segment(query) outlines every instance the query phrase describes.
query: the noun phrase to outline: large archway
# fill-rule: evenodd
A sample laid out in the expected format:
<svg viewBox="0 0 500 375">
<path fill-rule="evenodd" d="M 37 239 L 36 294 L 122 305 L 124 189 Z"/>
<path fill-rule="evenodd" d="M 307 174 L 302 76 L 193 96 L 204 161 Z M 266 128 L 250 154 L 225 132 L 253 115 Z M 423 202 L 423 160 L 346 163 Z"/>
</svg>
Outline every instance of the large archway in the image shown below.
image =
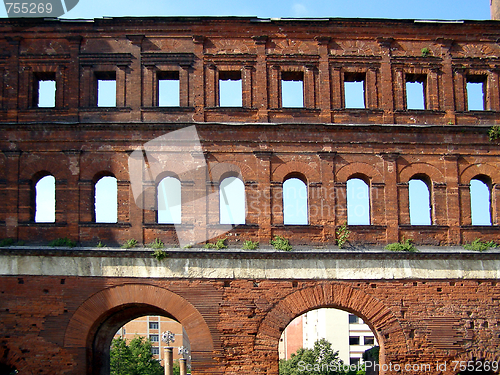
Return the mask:
<svg viewBox="0 0 500 375">
<path fill-rule="evenodd" d="M 202 316 L 193 305 L 183 298 L 169 290 L 146 284 L 127 284 L 102 290 L 85 301 L 77 310 L 70 321 L 65 333 L 64 346 L 70 348 L 85 348 L 86 354 L 86 375 L 104 375 L 109 374 L 109 350 L 112 339 L 117 330 L 128 321 L 146 315 L 160 315 L 170 317 L 183 325 L 192 343 L 191 347 L 193 374 L 197 372 L 197 365 L 204 368 L 213 364 L 212 353 L 214 348 L 212 336 L 208 326 Z"/>
<path fill-rule="evenodd" d="M 380 354 L 379 359 L 381 367 L 385 362 L 385 353 L 388 346 L 406 346 L 407 339 L 398 319 L 385 305 L 375 298 L 362 291 L 340 282 L 325 282 L 315 286 L 302 289 L 288 296 L 275 305 L 273 309 L 268 313 L 259 328 L 255 344 L 255 350 L 262 353 L 267 360 L 267 365 L 269 369 L 269 374 L 278 374 L 278 347 L 280 338 L 283 331 L 293 319 L 309 311 L 326 307 L 344 310 L 352 313 L 364 320 L 374 334 L 380 346 Z"/>
</svg>

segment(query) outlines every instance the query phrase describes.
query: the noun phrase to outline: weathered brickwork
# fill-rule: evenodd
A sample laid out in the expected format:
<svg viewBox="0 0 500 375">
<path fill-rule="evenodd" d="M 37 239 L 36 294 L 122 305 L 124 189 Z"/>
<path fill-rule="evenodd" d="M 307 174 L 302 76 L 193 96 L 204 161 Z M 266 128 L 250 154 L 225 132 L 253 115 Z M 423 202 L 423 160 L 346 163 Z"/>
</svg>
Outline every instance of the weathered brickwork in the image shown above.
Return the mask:
<svg viewBox="0 0 500 375">
<path fill-rule="evenodd" d="M 278 358 L 278 343 L 281 332 L 293 318 L 311 309 L 329 306 L 348 310 L 360 316 L 370 324 L 382 348 L 381 363 L 414 365 L 449 361 L 449 369 L 453 360 L 498 360 L 499 335 L 498 306 L 500 291 L 495 281 L 452 280 L 448 281 L 374 281 L 202 280 L 151 279 L 146 282 L 133 278 L 27 277 L 5 277 L 1 278 L 2 305 L 1 318 L 2 346 L 0 359 L 24 373 L 57 374 L 95 374 L 102 358 L 117 327 L 134 317 L 146 314 L 161 314 L 173 317 L 182 323 L 190 338 L 192 346 L 193 373 L 234 374 L 277 374 Z M 430 373 L 457 374 L 452 371 L 438 372 L 434 367 Z M 416 375 L 422 371 L 405 372 Z M 93 346 L 92 354 L 86 351 Z"/>
<path fill-rule="evenodd" d="M 346 19 L 318 20 L 268 20 L 248 18 L 123 18 L 82 21 L 4 19 L 0 21 L 0 235 L 29 245 L 27 250 L 0 250 L 0 374 L 14 367 L 22 374 L 106 374 L 110 339 L 123 322 L 149 313 L 170 316 L 181 322 L 190 336 L 194 374 L 277 374 L 279 334 L 293 318 L 313 308 L 332 307 L 344 309 L 362 317 L 372 328 L 381 346 L 381 364 L 425 364 L 448 361 L 448 368 L 402 372 L 455 375 L 451 360 L 500 360 L 500 291 L 496 277 L 475 275 L 499 255 L 472 260 L 472 269 L 460 268 L 461 277 L 446 278 L 374 275 L 365 262 L 369 257 L 361 251 L 352 255 L 373 279 L 366 281 L 348 275 L 330 279 L 313 274 L 322 267 L 310 268 L 311 277 L 275 276 L 267 269 L 265 277 L 163 277 L 132 271 L 130 258 L 151 254 L 99 253 L 103 263 L 88 273 L 69 274 L 68 270 L 29 269 L 36 246 L 64 236 L 85 246 L 121 244 L 132 238 L 145 245 L 157 238 L 170 245 L 178 244 L 176 231 L 196 231 L 195 196 L 207 196 L 202 208 L 209 214 L 202 237 L 209 238 L 220 229 L 218 191 L 223 178 L 238 177 L 244 182 L 247 212 L 244 223 L 225 234 L 231 246 L 239 246 L 243 240 L 255 240 L 266 246 L 275 234 L 288 238 L 293 245 L 334 247 L 337 229 L 347 221 L 347 181 L 359 177 L 370 187 L 370 225 L 351 225 L 349 242 L 371 248 L 410 238 L 418 245 L 460 245 L 478 238 L 498 241 L 500 218 L 500 153 L 497 141 L 488 139 L 488 129 L 500 123 L 500 25 L 493 21 L 438 22 Z M 134 196 L 129 161 L 131 153 L 153 139 L 194 124 L 203 150 L 189 155 L 206 161 L 208 168 L 193 179 L 169 170 L 142 174 L 140 183 L 152 192 L 165 175 L 179 178 L 183 191 L 182 226 L 158 223 L 154 196 Z M 284 225 L 282 192 L 284 181 L 297 177 L 307 185 L 308 225 Z M 95 184 L 104 175 L 117 178 L 118 223 L 95 222 Z M 409 181 L 416 178 L 425 182 L 430 191 L 432 225 L 410 225 Z M 49 174 L 56 178 L 56 210 L 54 223 L 35 222 L 35 184 Z M 471 179 L 484 180 L 490 191 L 491 225 L 472 225 L 470 187 Z M 240 107 L 221 107 L 220 83 L 225 79 L 241 80 L 242 94 Z M 282 80 L 302 81 L 304 107 L 283 107 Z M 163 78 L 179 81 L 179 106 L 159 106 L 159 83 Z M 99 107 L 97 86 L 100 79 L 116 81 L 116 107 Z M 344 83 L 364 82 L 364 108 L 347 108 Z M 55 107 L 38 107 L 38 81 L 55 81 Z M 481 83 L 484 91 L 484 110 L 468 110 L 467 83 Z M 425 109 L 408 109 L 406 82 L 421 82 Z M 117 258 L 121 274 L 112 277 L 95 275 L 109 257 Z M 75 250 L 70 264 L 85 268 L 84 255 Z M 214 254 L 200 252 L 185 256 L 192 262 Z M 19 267 L 5 268 L 9 255 L 17 258 Z M 290 268 L 301 269 L 301 260 L 290 255 Z M 420 260 L 409 254 L 408 263 L 418 270 Z M 266 259 L 277 255 L 265 252 L 254 257 Z M 440 260 L 447 263 L 447 248 L 443 248 Z M 228 263 L 221 257 L 220 269 Z"/>
</svg>

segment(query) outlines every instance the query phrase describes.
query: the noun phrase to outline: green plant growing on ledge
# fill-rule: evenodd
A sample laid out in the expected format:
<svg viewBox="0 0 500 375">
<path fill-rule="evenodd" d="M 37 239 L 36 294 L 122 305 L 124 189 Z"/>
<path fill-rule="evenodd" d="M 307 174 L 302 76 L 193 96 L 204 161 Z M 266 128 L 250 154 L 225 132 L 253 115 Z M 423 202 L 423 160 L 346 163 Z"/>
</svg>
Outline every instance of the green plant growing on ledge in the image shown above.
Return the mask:
<svg viewBox="0 0 500 375">
<path fill-rule="evenodd" d="M 100 241 L 99 241 L 96 246 L 99 248 L 102 248 L 107 246 L 104 244 Z"/>
<path fill-rule="evenodd" d="M 346 222 L 336 230 L 337 239 L 336 239 L 338 247 L 342 249 L 348 240 L 349 236 L 351 232 L 349 231 L 347 226 L 347 222 Z"/>
<path fill-rule="evenodd" d="M 138 242 L 134 239 L 128 239 L 122 246 L 122 248 L 129 249 L 136 247 L 137 243 Z"/>
<path fill-rule="evenodd" d="M 159 248 L 153 252 L 153 256 L 159 261 L 161 261 L 169 256 L 167 254 L 164 249 Z"/>
<path fill-rule="evenodd" d="M 430 56 L 431 52 L 429 48 L 425 47 L 421 49 L 421 55 L 422 57 L 426 57 Z"/>
<path fill-rule="evenodd" d="M 412 240 L 411 239 L 407 239 L 405 240 L 403 236 L 402 242 L 398 242 L 390 244 L 388 244 L 385 248 L 386 250 L 398 252 L 418 252 L 418 249 L 412 244 Z"/>
<path fill-rule="evenodd" d="M 289 240 L 277 235 L 276 235 L 274 239 L 275 240 L 270 240 L 270 244 L 277 250 L 287 251 L 291 251 L 292 250 L 292 246 L 289 244 Z"/>
<path fill-rule="evenodd" d="M 468 244 L 463 244 L 465 245 L 463 247 L 467 250 L 477 251 L 481 252 L 489 250 L 491 248 L 496 248 L 499 246 L 493 241 L 488 241 L 490 242 L 483 241 L 482 242 L 480 238 L 476 238 L 472 243 Z"/>
<path fill-rule="evenodd" d="M 76 246 L 76 242 L 69 239 L 65 237 L 66 238 L 59 238 L 49 242 L 49 246 L 54 247 L 71 247 L 71 248 Z"/>
<path fill-rule="evenodd" d="M 255 242 L 250 240 L 246 240 L 243 245 L 242 249 L 247 250 L 256 250 L 259 246 L 259 242 Z"/>
<path fill-rule="evenodd" d="M 204 245 L 204 248 L 209 249 L 216 249 L 218 250 L 227 248 L 227 246 L 225 243 L 227 239 L 228 238 L 221 238 L 216 241 L 216 243 L 208 243 Z"/>
<path fill-rule="evenodd" d="M 162 249 L 164 248 L 164 244 L 159 238 L 155 238 L 155 240 L 150 244 L 148 244 L 148 247 L 150 247 L 154 249 Z"/>
<path fill-rule="evenodd" d="M 489 140 L 492 141 L 500 138 L 500 125 L 495 125 L 491 127 L 488 132 Z"/>
<path fill-rule="evenodd" d="M 4 247 L 13 246 L 15 244 L 15 240 L 10 238 L 5 238 L 7 239 L 2 239 L 0 242 L 0 247 Z"/>
</svg>

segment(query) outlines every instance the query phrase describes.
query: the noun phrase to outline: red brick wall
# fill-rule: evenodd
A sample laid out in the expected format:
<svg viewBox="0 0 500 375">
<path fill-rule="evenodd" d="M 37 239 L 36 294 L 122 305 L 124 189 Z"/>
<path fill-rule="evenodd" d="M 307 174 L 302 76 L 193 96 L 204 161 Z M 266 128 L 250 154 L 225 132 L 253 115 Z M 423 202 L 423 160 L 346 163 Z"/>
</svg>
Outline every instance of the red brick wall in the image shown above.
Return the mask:
<svg viewBox="0 0 500 375">
<path fill-rule="evenodd" d="M 210 280 L 142 280 L 130 278 L 24 277 L 0 277 L 0 290 L 2 294 L 2 308 L 0 312 L 1 362 L 16 367 L 21 373 L 60 374 L 90 374 L 92 359 L 91 342 L 112 338 L 117 325 L 137 314 L 151 313 L 172 316 L 183 324 L 192 345 L 193 374 L 211 373 L 218 374 L 277 374 L 279 338 L 283 329 L 297 316 L 311 309 L 323 307 L 341 308 L 356 314 L 369 324 L 382 348 L 381 363 L 397 365 L 434 363 L 442 361 L 481 359 L 498 360 L 500 343 L 498 304 L 500 289 L 495 281 L 431 281 L 366 281 Z M 94 351 L 94 359 L 104 354 Z"/>
</svg>

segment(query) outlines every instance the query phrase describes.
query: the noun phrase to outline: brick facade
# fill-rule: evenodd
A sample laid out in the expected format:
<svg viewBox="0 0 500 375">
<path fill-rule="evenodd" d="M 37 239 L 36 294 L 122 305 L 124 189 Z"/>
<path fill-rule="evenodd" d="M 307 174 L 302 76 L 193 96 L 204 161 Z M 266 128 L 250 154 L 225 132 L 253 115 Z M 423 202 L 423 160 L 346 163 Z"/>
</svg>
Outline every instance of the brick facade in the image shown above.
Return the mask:
<svg viewBox="0 0 500 375">
<path fill-rule="evenodd" d="M 179 176 L 182 188 L 191 191 L 187 204 L 199 193 L 211 197 L 226 176 L 239 176 L 245 185 L 248 212 L 244 223 L 226 234 L 232 247 L 250 238 L 266 245 L 274 235 L 286 236 L 293 245 L 334 246 L 336 229 L 347 220 L 346 187 L 348 179 L 359 178 L 368 183 L 370 195 L 370 225 L 351 226 L 350 243 L 374 247 L 412 237 L 417 245 L 457 245 L 477 239 L 497 240 L 500 220 L 500 170 L 498 142 L 488 140 L 489 127 L 500 124 L 500 112 L 498 23 L 493 21 L 423 22 L 404 20 L 269 20 L 246 18 L 124 18 L 87 21 L 11 19 L 0 22 L 0 201 L 0 238 L 11 238 L 32 246 L 65 236 L 83 245 L 120 244 L 131 238 L 145 244 L 157 238 L 174 246 L 177 241 L 174 225 L 158 224 L 151 196 L 138 205 L 131 188 L 129 155 L 148 141 L 194 124 L 204 152 L 191 156 L 206 159 L 207 173 L 192 179 Z M 448 360 L 499 360 L 498 278 L 470 276 L 465 268 L 461 277 L 412 279 L 405 276 L 360 281 L 349 276 L 332 279 L 314 275 L 297 282 L 294 275 L 256 278 L 228 276 L 190 278 L 135 276 L 127 271 L 116 277 L 66 275 L 63 268 L 56 275 L 2 268 L 0 315 L 0 370 L 12 365 L 22 373 L 57 374 L 105 374 L 110 338 L 122 324 L 138 316 L 150 314 L 172 316 L 184 325 L 192 346 L 193 374 L 277 374 L 279 335 L 290 321 L 305 311 L 326 306 L 345 309 L 365 319 L 381 344 L 381 363 L 421 364 Z M 308 225 L 283 225 L 282 183 L 293 176 L 307 184 L 309 212 Z M 115 176 L 118 186 L 118 223 L 109 224 L 94 222 L 94 185 L 101 176 Z M 410 225 L 408 183 L 413 178 L 423 179 L 431 191 L 432 226 Z M 54 223 L 37 223 L 34 219 L 34 184 L 47 174 L 56 177 L 56 210 Z M 491 226 L 472 226 L 469 187 L 472 178 L 484 180 L 490 189 Z M 221 76 L 242 79 L 242 107 L 220 107 L 219 87 Z M 175 77 L 179 82 L 179 107 L 158 107 L 158 78 Z M 303 108 L 283 108 L 281 81 L 291 79 L 303 81 Z M 345 108 L 344 82 L 363 80 L 365 109 Z M 105 108 L 97 106 L 97 81 L 102 78 L 116 81 L 116 107 Z M 47 78 L 56 82 L 55 108 L 38 108 L 37 83 Z M 405 82 L 420 81 L 424 88 L 425 109 L 407 109 Z M 481 82 L 484 90 L 484 110 L 467 110 L 467 82 Z M 198 221 L 192 202 L 183 218 L 183 228 L 190 231 Z M 153 188 L 169 170 L 153 175 L 143 175 L 142 185 Z M 202 207 L 218 219 L 218 200 L 207 197 Z M 473 272 L 498 259 L 495 252 L 491 258 L 474 261 Z M 30 251 L 14 253 L 25 265 L 32 261 Z M 216 234 L 220 223 L 208 220 L 205 231 Z M 125 270 L 129 259 L 113 253 Z M 429 373 L 457 374 L 448 367 L 445 372 L 434 369 Z M 73 258 L 74 264 L 83 266 L 83 259 Z M 289 259 L 300 270 L 301 260 Z"/>
</svg>

